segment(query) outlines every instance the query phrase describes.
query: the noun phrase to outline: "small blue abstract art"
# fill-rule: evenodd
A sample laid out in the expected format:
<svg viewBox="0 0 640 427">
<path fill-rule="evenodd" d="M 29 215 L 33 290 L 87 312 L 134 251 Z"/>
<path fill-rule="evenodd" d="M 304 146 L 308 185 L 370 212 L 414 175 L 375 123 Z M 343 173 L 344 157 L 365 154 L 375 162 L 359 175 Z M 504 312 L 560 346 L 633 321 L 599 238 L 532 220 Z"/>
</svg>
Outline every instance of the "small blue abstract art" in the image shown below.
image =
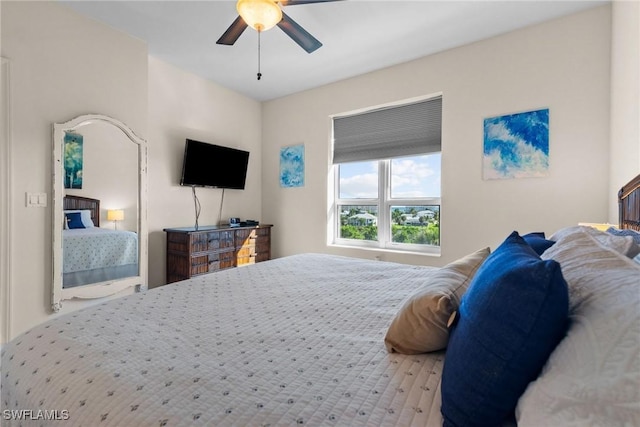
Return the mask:
<svg viewBox="0 0 640 427">
<path fill-rule="evenodd" d="M 549 108 L 533 111 L 513 114 L 484 119 L 483 178 L 487 180 L 516 178 L 539 177 L 547 176 L 549 164 Z"/>
<path fill-rule="evenodd" d="M 292 187 L 304 187 L 304 171 L 305 167 L 304 150 L 304 145 L 296 145 L 281 148 L 280 155 L 280 183 L 281 187 L 289 188 Z"/>
</svg>

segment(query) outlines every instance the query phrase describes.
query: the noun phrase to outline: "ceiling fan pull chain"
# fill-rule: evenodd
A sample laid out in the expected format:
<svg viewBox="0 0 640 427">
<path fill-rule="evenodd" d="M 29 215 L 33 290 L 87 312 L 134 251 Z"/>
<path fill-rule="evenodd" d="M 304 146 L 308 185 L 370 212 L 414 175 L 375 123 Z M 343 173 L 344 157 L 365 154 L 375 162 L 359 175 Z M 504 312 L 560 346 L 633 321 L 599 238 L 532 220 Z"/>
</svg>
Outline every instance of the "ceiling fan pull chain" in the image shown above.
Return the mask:
<svg viewBox="0 0 640 427">
<path fill-rule="evenodd" d="M 260 80 L 262 76 L 261 72 L 260 71 L 260 41 L 261 31 L 258 31 L 258 67 L 257 80 Z"/>
</svg>

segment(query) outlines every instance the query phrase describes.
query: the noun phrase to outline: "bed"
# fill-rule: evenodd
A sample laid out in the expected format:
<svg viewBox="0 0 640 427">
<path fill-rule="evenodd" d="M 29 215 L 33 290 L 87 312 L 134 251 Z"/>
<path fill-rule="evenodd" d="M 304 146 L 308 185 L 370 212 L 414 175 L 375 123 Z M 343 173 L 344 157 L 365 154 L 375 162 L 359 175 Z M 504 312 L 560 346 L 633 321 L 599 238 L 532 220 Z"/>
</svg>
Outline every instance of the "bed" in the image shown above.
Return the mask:
<svg viewBox="0 0 640 427">
<path fill-rule="evenodd" d="M 138 275 L 138 248 L 137 233 L 125 230 L 114 230 L 100 227 L 100 200 L 91 198 L 67 195 L 63 201 L 65 224 L 63 231 L 63 287 L 67 288 Z M 71 219 L 79 219 L 71 224 Z"/>
<path fill-rule="evenodd" d="M 498 424 L 483 422 L 481 418 L 465 425 L 640 425 L 640 265 L 631 258 L 640 250 L 634 235 L 624 237 L 587 227 L 567 227 L 546 238 L 543 233 L 509 236 L 494 252 L 484 247 L 441 269 L 310 253 L 275 259 L 259 264 L 212 273 L 121 298 L 59 317 L 33 328 L 2 347 L 1 400 L 3 425 L 60 425 L 97 426 L 462 426 L 450 408 L 455 399 L 450 396 L 461 368 L 477 363 L 485 349 L 476 349 L 461 366 L 455 364 L 472 340 L 463 339 L 470 321 L 467 312 L 504 245 L 514 240 L 528 258 L 541 251 L 535 264 L 558 273 L 560 264 L 565 282 L 564 294 L 553 287 L 553 294 L 565 299 L 564 317 L 568 318 L 556 341 Z M 419 313 L 432 322 L 427 331 L 411 309 L 426 301 L 434 315 Z M 463 380 L 473 380 L 483 369 L 463 368 Z M 505 390 L 483 383 L 476 389 L 488 395 Z M 507 325 L 506 318 L 512 314 L 508 305 L 498 313 L 498 320 Z M 621 200 L 621 219 L 638 214 L 626 212 Z M 493 402 L 480 402 L 480 411 L 493 406 Z M 415 321 L 415 328 L 402 327 L 402 322 Z M 549 317 L 553 325 L 566 321 Z M 628 194 L 640 194 L 638 186 Z"/>
</svg>

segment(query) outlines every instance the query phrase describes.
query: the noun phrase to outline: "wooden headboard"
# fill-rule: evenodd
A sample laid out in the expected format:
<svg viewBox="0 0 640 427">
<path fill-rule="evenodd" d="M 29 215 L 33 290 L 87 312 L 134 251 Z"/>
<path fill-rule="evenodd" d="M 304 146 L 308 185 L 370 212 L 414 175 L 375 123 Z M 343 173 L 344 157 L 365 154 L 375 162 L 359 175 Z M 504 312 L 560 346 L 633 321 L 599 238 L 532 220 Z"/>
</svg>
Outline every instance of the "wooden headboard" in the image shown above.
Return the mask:
<svg viewBox="0 0 640 427">
<path fill-rule="evenodd" d="M 89 198 L 77 196 L 68 195 L 63 198 L 63 210 L 91 210 L 91 218 L 95 226 L 99 228 L 100 222 L 100 200 L 96 199 Z"/>
<path fill-rule="evenodd" d="M 628 183 L 621 188 L 618 194 L 619 208 L 619 227 L 622 229 L 631 229 L 640 231 L 640 175 L 638 175 Z"/>
</svg>

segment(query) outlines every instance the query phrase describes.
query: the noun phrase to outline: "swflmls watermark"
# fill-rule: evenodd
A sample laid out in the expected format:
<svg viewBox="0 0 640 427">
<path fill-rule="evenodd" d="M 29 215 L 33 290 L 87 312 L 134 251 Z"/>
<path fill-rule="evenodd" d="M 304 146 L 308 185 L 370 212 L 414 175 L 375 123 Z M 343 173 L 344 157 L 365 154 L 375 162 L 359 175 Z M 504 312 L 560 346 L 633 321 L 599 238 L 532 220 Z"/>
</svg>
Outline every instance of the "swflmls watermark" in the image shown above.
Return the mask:
<svg viewBox="0 0 640 427">
<path fill-rule="evenodd" d="M 5 420 L 33 420 L 56 421 L 68 420 L 70 416 L 68 410 L 28 410 L 20 409 L 22 410 L 3 410 L 2 417 Z"/>
</svg>

